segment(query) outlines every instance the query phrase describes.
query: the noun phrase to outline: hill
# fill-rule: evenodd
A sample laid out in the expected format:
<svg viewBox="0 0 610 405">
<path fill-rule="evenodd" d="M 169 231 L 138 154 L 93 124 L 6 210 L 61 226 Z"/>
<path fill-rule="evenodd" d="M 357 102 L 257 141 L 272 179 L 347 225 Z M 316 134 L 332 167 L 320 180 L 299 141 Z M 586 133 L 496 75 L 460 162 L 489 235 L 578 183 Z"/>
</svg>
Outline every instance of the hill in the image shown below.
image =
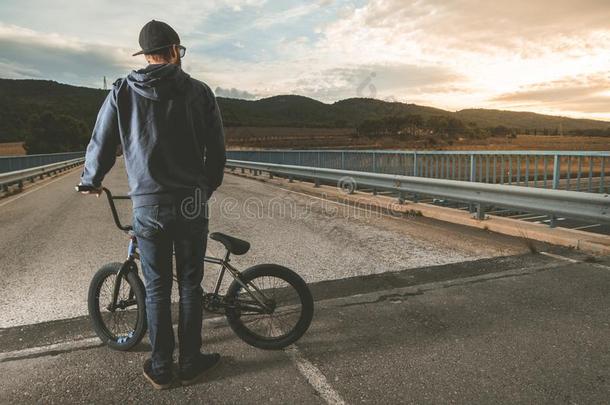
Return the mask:
<svg viewBox="0 0 610 405">
<path fill-rule="evenodd" d="M 465 109 L 457 112 L 456 116 L 460 119 L 466 122 L 476 122 L 479 127 L 492 127 L 500 125 L 512 128 L 527 129 L 556 129 L 561 126 L 564 132 L 596 129 L 601 130 L 610 128 L 610 122 L 586 119 L 575 119 L 566 117 L 545 115 L 529 112 L 522 112 L 488 109 Z"/>
<path fill-rule="evenodd" d="M 564 131 L 605 130 L 610 127 L 610 122 L 591 120 L 575 119 L 524 112 L 477 109 L 469 109 L 453 112 L 419 105 L 362 98 L 352 98 L 328 104 L 306 97 L 294 95 L 281 95 L 253 101 L 218 97 L 218 102 L 222 111 L 225 125 L 231 127 L 297 127 L 320 128 L 353 128 L 368 120 L 378 120 L 389 116 L 410 115 L 420 115 L 424 118 L 435 116 L 441 116 L 460 119 L 466 123 L 473 122 L 481 128 L 495 127 L 500 125 L 517 129 L 557 130 L 561 126 Z M 31 116 L 47 111 L 71 116 L 80 120 L 90 129 L 94 124 L 98 109 L 107 93 L 103 90 L 68 85 L 46 80 L 20 80 L 0 79 L 0 142 L 18 141 L 23 139 L 29 130 L 28 122 Z"/>
</svg>

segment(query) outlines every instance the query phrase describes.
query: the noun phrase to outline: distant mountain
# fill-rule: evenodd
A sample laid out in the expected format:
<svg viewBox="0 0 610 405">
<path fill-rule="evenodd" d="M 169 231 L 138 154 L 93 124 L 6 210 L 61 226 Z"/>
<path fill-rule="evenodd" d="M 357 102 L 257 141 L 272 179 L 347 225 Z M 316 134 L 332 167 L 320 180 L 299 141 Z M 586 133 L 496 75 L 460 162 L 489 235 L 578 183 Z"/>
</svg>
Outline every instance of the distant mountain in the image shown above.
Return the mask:
<svg viewBox="0 0 610 405">
<path fill-rule="evenodd" d="M 466 109 L 456 112 L 456 116 L 464 122 L 476 122 L 479 127 L 491 127 L 501 125 L 512 128 L 527 129 L 557 129 L 561 126 L 564 131 L 574 131 L 592 129 L 605 129 L 610 128 L 610 122 L 586 119 L 576 119 L 559 116 L 544 115 L 530 112 L 522 112 L 488 109 Z"/>
<path fill-rule="evenodd" d="M 107 93 L 103 90 L 60 84 L 54 81 L 38 80 L 18 80 L 0 79 L 0 142 L 15 141 L 22 140 L 28 132 L 28 121 L 32 115 L 41 113 L 45 111 L 51 111 L 55 113 L 68 115 L 81 120 L 90 128 L 93 126 L 99 109 Z"/>
<path fill-rule="evenodd" d="M 281 95 L 253 101 L 218 97 L 218 100 L 226 126 L 277 127 L 308 127 L 312 128 L 329 127 L 354 127 L 366 120 L 373 120 L 395 115 L 420 115 L 425 118 L 432 116 L 442 116 L 458 118 L 466 123 L 473 122 L 482 128 L 493 127 L 501 125 L 518 129 L 556 130 L 561 126 L 564 131 L 596 129 L 608 129 L 610 122 L 543 115 L 534 113 L 479 109 L 470 109 L 453 112 L 419 105 L 362 98 L 352 98 L 328 104 L 306 97 L 294 95 Z M 31 116 L 46 111 L 68 115 L 81 120 L 90 128 L 94 125 L 98 110 L 107 94 L 104 90 L 73 86 L 45 80 L 20 80 L 0 79 L 0 142 L 16 141 L 21 140 L 28 132 L 28 121 Z"/>
</svg>

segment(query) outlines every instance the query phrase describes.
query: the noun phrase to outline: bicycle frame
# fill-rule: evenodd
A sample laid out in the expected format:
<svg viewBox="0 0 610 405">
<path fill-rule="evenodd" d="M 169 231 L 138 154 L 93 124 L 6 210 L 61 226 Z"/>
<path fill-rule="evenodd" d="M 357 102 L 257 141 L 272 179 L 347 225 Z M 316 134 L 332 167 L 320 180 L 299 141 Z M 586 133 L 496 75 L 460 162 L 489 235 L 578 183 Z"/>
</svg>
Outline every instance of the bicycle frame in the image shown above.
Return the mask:
<svg viewBox="0 0 610 405">
<path fill-rule="evenodd" d="M 228 270 L 236 282 L 241 285 L 248 294 L 267 311 L 274 311 L 269 306 L 265 299 L 264 301 L 265 296 L 261 290 L 254 284 L 251 285 L 255 291 L 263 297 L 263 299 L 258 298 L 241 279 L 241 273 L 234 267 L 230 263 L 230 253 L 228 250 L 224 259 L 220 259 L 207 256 L 204 257 L 204 262 L 216 264 L 222 266 L 218 276 L 214 290 L 214 295 L 218 294 L 221 286 L 222 280 L 226 270 Z"/>
<path fill-rule="evenodd" d="M 121 230 L 129 234 L 130 238 L 128 249 L 127 259 L 121 267 L 116 276 L 113 294 L 113 299 L 108 309 L 112 311 L 125 305 L 121 305 L 117 304 L 118 296 L 120 290 L 121 280 L 126 276 L 129 271 L 135 271 L 137 274 L 137 266 L 135 261 L 141 259 L 137 249 L 137 239 L 134 233 L 132 225 L 125 225 L 121 224 L 115 204 L 113 200 L 126 200 L 131 198 L 128 196 L 113 196 L 109 189 L 104 187 L 103 190 L 106 194 L 107 198 L 115 225 Z M 218 295 L 226 271 L 228 270 L 231 275 L 234 279 L 265 311 L 272 312 L 274 308 L 270 307 L 264 294 L 256 285 L 252 284 L 251 287 L 255 290 L 256 294 L 241 280 L 241 273 L 234 267 L 230 263 L 230 253 L 228 249 L 223 259 L 208 256 L 204 256 L 204 262 L 222 266 L 221 267 L 216 283 L 213 294 Z M 130 291 L 129 300 L 133 299 L 133 292 Z"/>
</svg>

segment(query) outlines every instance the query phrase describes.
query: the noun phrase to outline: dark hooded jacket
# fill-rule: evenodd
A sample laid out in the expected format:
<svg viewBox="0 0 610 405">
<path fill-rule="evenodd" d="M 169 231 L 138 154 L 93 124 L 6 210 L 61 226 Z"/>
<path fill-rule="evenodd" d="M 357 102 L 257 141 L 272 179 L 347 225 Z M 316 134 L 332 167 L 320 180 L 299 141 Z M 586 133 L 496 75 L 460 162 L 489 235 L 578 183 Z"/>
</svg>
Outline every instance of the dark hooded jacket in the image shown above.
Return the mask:
<svg viewBox="0 0 610 405">
<path fill-rule="evenodd" d="M 207 85 L 190 77 L 179 66 L 172 64 L 155 64 L 130 73 L 127 77 L 116 81 L 101 108 L 87 149 L 85 166 L 81 179 L 81 184 L 99 187 L 104 177 L 114 164 L 118 145 L 122 144 L 129 182 L 130 192 L 134 207 L 175 201 L 176 196 L 188 195 L 200 188 L 207 198 L 222 182 L 225 157 L 224 135 L 220 112 L 213 93 Z"/>
</svg>

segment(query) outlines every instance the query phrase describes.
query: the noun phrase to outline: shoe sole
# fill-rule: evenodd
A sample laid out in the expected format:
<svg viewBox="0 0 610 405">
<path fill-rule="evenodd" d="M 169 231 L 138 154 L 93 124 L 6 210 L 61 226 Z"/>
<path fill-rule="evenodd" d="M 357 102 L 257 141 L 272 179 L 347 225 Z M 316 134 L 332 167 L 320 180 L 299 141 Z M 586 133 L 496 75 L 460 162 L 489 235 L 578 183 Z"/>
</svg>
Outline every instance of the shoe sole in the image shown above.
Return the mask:
<svg viewBox="0 0 610 405">
<path fill-rule="evenodd" d="M 222 358 L 219 358 L 219 360 L 206 370 L 202 371 L 199 375 L 192 379 L 188 380 L 181 380 L 182 387 L 183 386 L 188 386 L 193 384 L 197 382 L 207 373 L 216 368 L 221 361 Z"/>
<path fill-rule="evenodd" d="M 167 384 L 159 384 L 154 381 L 146 372 L 143 372 L 143 376 L 148 380 L 155 389 L 160 390 L 164 390 L 168 389 L 172 387 L 172 383 L 171 382 Z"/>
</svg>

